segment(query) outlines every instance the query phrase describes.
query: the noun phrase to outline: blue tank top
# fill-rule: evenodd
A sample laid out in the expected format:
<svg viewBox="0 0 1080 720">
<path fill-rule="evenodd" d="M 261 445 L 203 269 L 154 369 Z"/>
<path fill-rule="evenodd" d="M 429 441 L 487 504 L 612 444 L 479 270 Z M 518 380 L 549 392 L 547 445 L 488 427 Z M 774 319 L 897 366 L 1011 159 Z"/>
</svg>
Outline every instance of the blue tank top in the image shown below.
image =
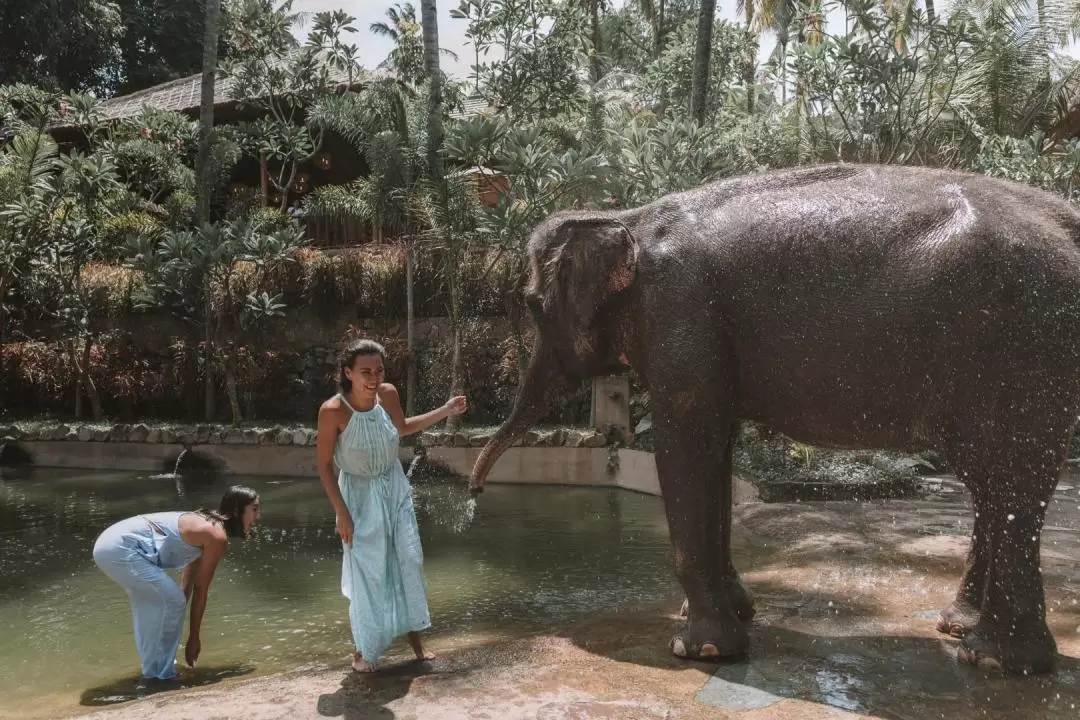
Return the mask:
<svg viewBox="0 0 1080 720">
<path fill-rule="evenodd" d="M 146 556 L 161 568 L 182 568 L 201 556 L 202 549 L 188 543 L 181 537 L 178 525 L 179 517 L 190 511 L 170 511 L 140 515 L 150 525 L 150 537 L 153 547 L 153 555 Z"/>
</svg>

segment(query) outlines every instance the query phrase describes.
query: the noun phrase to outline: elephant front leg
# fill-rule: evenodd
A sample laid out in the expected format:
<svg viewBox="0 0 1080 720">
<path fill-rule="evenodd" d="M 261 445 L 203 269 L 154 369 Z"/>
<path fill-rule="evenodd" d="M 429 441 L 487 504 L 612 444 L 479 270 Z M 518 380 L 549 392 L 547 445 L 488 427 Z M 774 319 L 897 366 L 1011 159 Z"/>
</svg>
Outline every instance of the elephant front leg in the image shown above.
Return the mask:
<svg viewBox="0 0 1080 720">
<path fill-rule="evenodd" d="M 657 468 L 673 545 L 676 574 L 686 594 L 687 615 L 684 628 L 672 639 L 671 648 L 677 656 L 698 659 L 736 658 L 745 655 L 749 644 L 748 630 L 734 606 L 735 588 L 745 595 L 734 572 L 730 550 L 731 497 L 730 452 L 732 417 L 708 402 L 716 398 L 715 394 L 703 391 L 692 393 L 683 391 L 678 397 L 654 400 L 657 435 Z"/>
<path fill-rule="evenodd" d="M 756 615 L 753 598 L 750 593 L 741 582 L 733 565 L 729 570 L 729 577 L 734 580 L 727 585 L 727 594 L 737 617 L 744 623 L 749 623 Z M 689 603 L 685 598 L 679 612 L 679 616 L 683 618 L 688 617 Z"/>
<path fill-rule="evenodd" d="M 752 597 L 740 581 L 730 553 L 731 524 L 730 517 L 721 529 L 722 532 L 720 554 L 727 553 L 727 569 L 725 575 L 724 588 L 733 609 L 740 621 L 749 623 L 756 614 Z M 730 509 L 733 505 L 732 486 L 732 469 L 733 451 L 737 433 L 737 426 L 732 428 L 724 460 L 719 469 L 719 477 L 725 492 L 720 502 Z M 689 603 L 685 598 L 680 611 L 680 617 L 688 617 Z"/>
</svg>

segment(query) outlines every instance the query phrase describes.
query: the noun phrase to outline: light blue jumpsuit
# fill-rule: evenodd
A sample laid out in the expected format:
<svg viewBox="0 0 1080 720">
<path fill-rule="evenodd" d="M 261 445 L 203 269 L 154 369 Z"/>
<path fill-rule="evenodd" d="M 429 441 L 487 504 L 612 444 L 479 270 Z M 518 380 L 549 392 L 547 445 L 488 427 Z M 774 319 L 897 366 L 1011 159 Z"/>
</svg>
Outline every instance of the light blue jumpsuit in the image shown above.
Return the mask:
<svg viewBox="0 0 1080 720">
<path fill-rule="evenodd" d="M 183 567 L 201 556 L 202 549 L 189 544 L 179 535 L 178 520 L 183 513 L 174 511 L 139 515 L 118 522 L 108 528 L 97 538 L 93 552 L 94 561 L 103 572 L 126 590 L 131 602 L 136 648 L 140 657 L 142 677 L 166 680 L 176 676 L 176 655 L 180 644 L 187 599 L 181 589 L 164 570 Z"/>
<path fill-rule="evenodd" d="M 378 401 L 370 411 L 358 412 L 341 396 L 341 400 L 353 413 L 338 439 L 335 450 L 335 461 L 339 471 L 338 486 L 355 525 L 351 547 L 343 543 L 342 593 L 350 600 L 349 616 L 355 646 L 368 663 L 375 663 L 396 637 L 430 627 L 426 580 L 423 574 L 423 556 L 409 483 L 398 456 L 399 436 L 391 418 Z"/>
</svg>

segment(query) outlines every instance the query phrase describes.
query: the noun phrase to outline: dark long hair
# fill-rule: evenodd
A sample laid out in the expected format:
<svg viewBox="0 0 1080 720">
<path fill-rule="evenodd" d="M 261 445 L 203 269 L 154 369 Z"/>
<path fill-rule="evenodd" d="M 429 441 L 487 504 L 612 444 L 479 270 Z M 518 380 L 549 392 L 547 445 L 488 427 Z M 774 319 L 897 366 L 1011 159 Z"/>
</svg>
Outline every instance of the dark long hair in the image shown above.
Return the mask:
<svg viewBox="0 0 1080 720">
<path fill-rule="evenodd" d="M 343 392 L 347 394 L 352 391 L 352 382 L 345 374 L 345 369 L 351 369 L 358 357 L 377 355 L 385 361 L 385 348 L 376 341 L 364 338 L 353 342 L 346 346 L 339 354 L 339 384 Z"/>
<path fill-rule="evenodd" d="M 209 510 L 202 508 L 198 512 L 213 520 L 222 523 L 229 538 L 244 537 L 243 515 L 247 507 L 259 499 L 258 494 L 248 486 L 238 484 L 228 488 L 221 498 L 218 511 Z"/>
</svg>

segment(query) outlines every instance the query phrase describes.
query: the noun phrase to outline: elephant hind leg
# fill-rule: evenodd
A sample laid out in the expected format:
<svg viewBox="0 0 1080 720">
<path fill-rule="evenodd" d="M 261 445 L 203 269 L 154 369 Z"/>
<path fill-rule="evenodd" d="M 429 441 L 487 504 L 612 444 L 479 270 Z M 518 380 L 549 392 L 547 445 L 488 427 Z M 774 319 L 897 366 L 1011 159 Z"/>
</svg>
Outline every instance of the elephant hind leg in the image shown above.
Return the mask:
<svg viewBox="0 0 1080 720">
<path fill-rule="evenodd" d="M 975 516 L 970 545 L 959 590 L 951 604 L 942 610 L 936 626 L 938 632 L 957 638 L 962 638 L 972 631 L 978 623 L 990 560 L 989 540 L 991 529 L 989 524 L 992 508 L 986 487 L 987 479 L 985 473 L 972 474 L 961 470 L 960 475 L 971 492 Z"/>
<path fill-rule="evenodd" d="M 959 656 L 962 661 L 981 666 L 999 668 L 1010 674 L 1036 674 L 1052 671 L 1056 658 L 1056 644 L 1046 623 L 1045 599 L 1039 562 L 1039 544 L 1046 506 L 1053 492 L 1042 493 L 1036 496 L 1005 491 L 1001 496 L 1006 502 L 995 506 L 985 527 L 989 537 L 986 541 L 987 562 L 979 608 L 974 626 L 965 629 Z"/>
<path fill-rule="evenodd" d="M 1046 623 L 1045 599 L 1040 566 L 1040 541 L 1046 510 L 1051 501 L 1064 460 L 1075 416 L 1059 402 L 1039 402 L 1041 393 L 1032 392 L 1024 408 L 1008 421 L 985 426 L 994 428 L 993 437 L 967 444 L 972 461 L 958 469 L 972 493 L 976 516 L 970 553 L 956 601 L 944 612 L 938 628 L 963 636 L 959 657 L 962 661 L 985 667 L 995 667 L 1011 674 L 1037 674 L 1051 671 L 1056 659 L 1056 645 Z"/>
</svg>

